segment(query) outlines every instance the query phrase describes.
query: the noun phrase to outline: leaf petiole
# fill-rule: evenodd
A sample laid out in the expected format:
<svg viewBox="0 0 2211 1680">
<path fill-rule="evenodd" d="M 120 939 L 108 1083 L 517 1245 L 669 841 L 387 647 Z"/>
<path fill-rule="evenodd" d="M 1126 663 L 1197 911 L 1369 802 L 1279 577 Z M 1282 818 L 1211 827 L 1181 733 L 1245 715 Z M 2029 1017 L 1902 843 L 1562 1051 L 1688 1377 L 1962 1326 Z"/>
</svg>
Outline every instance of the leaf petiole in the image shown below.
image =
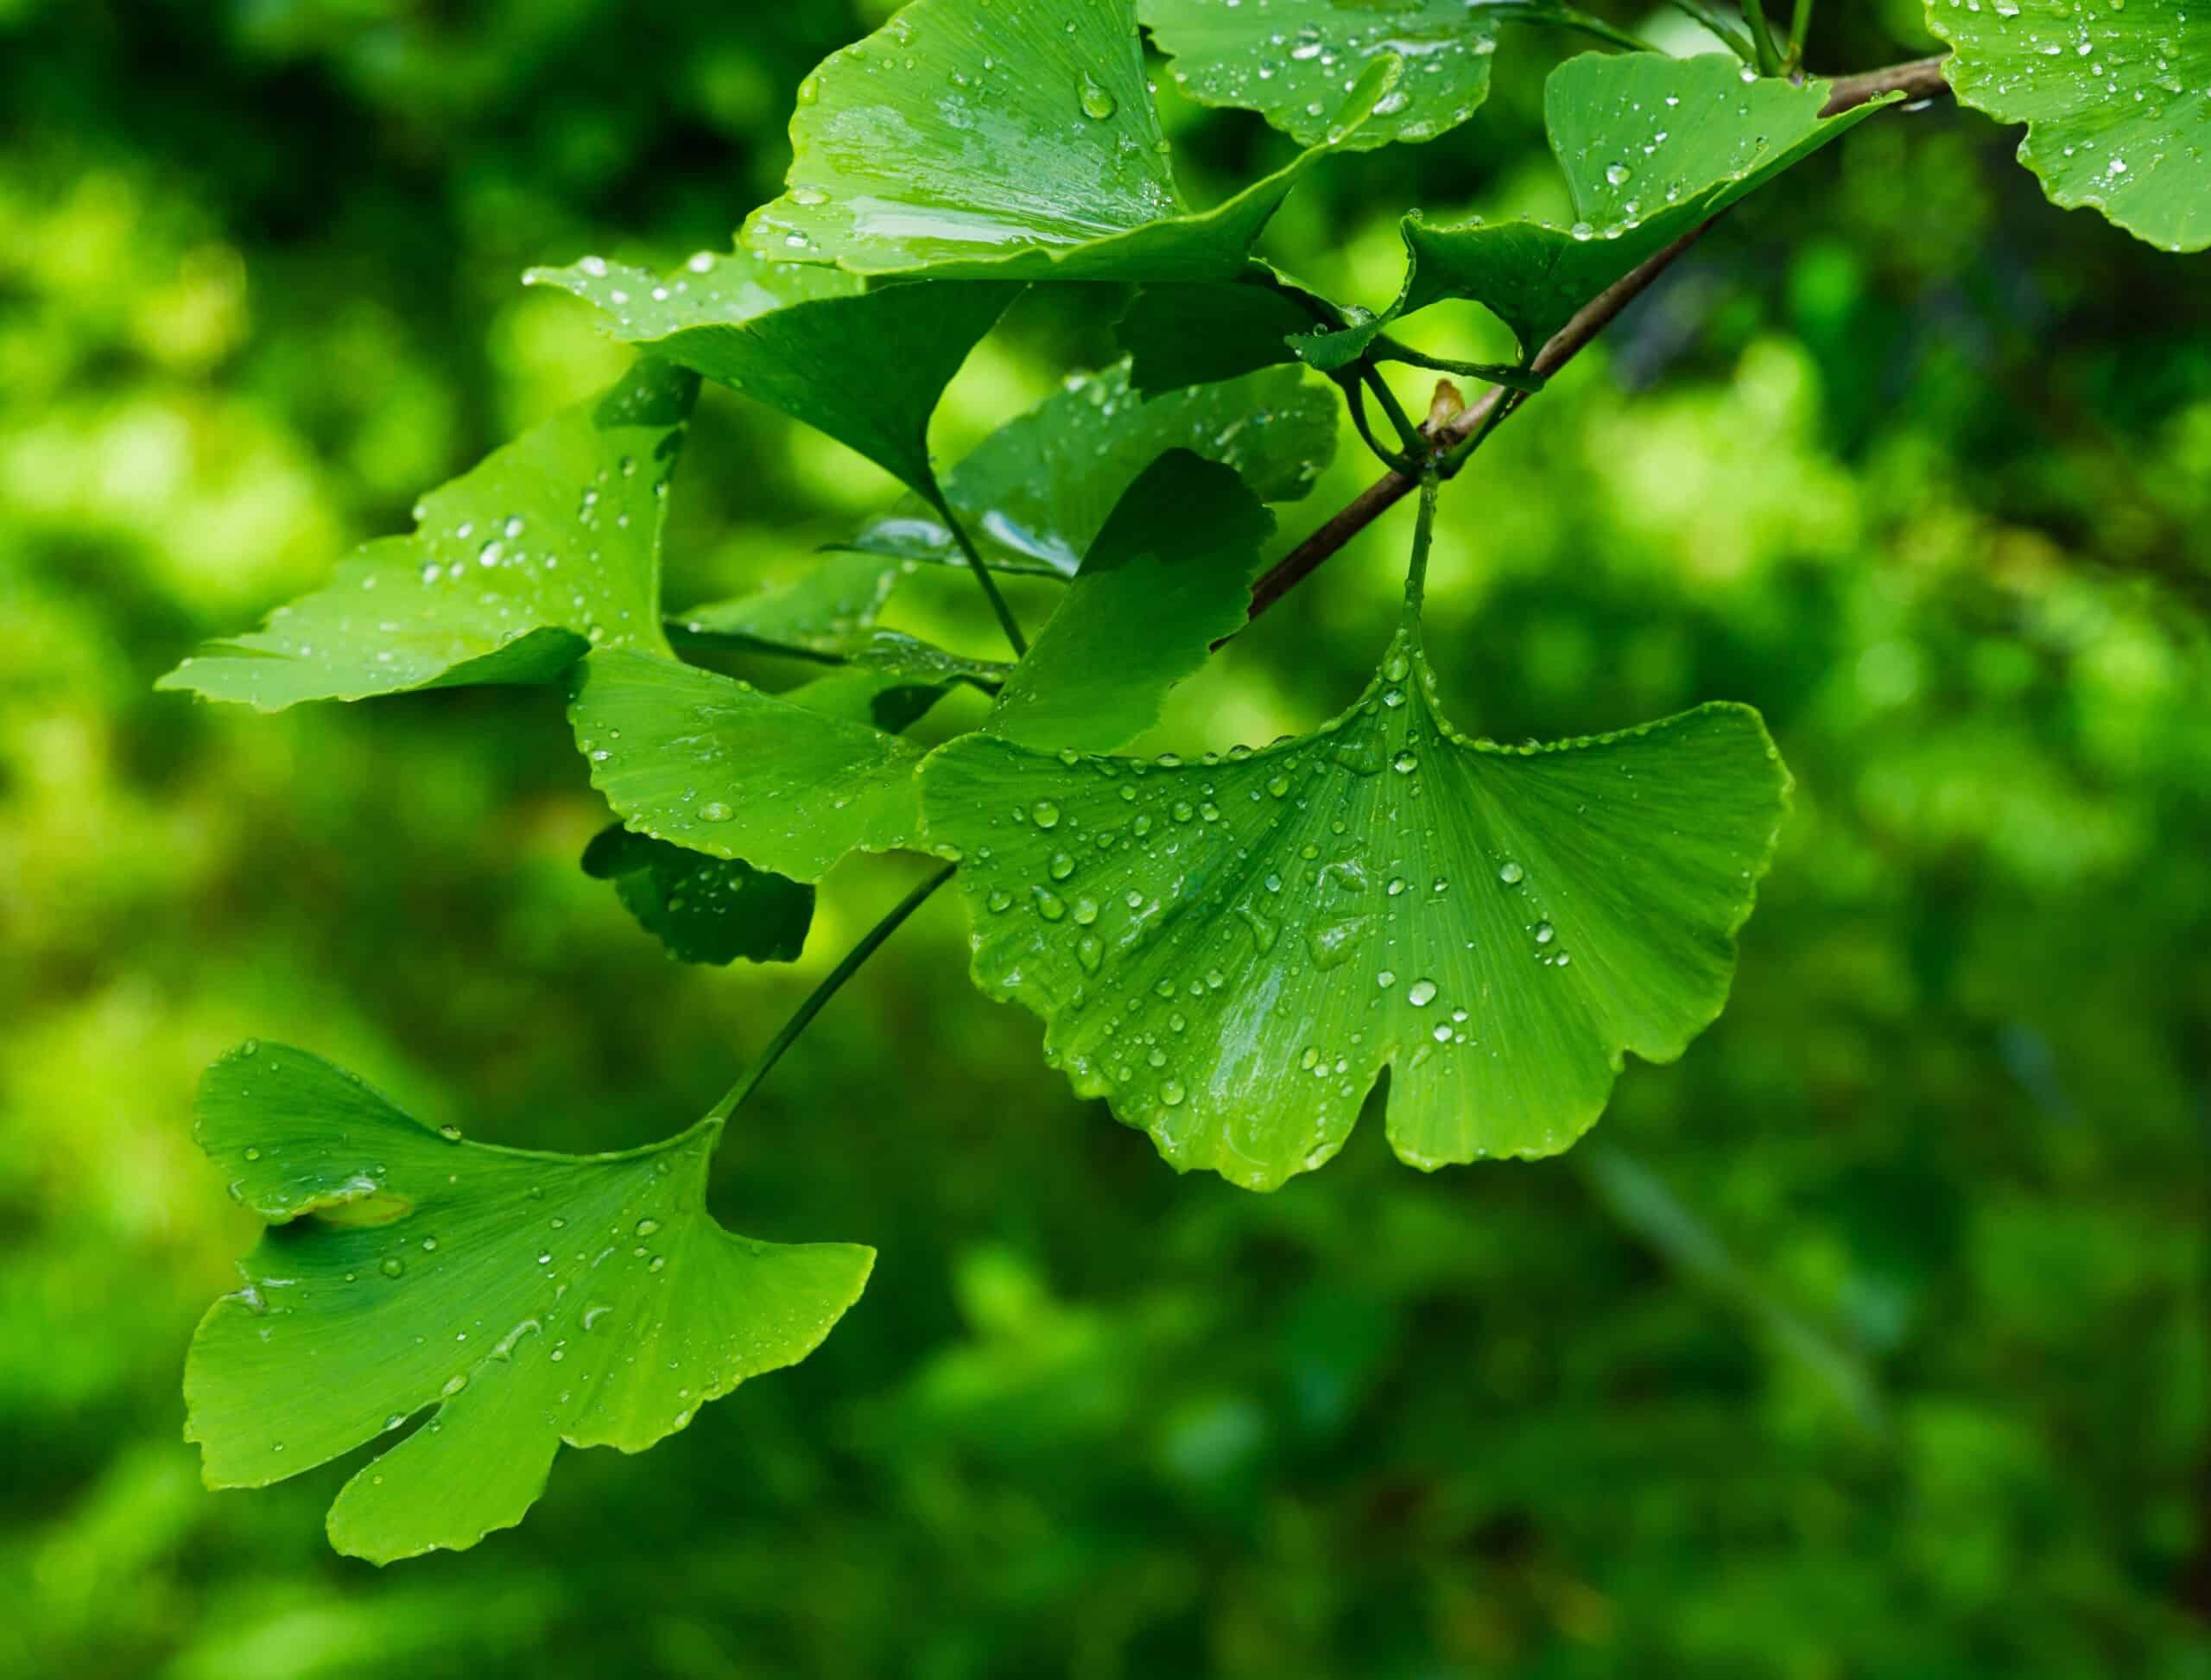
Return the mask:
<svg viewBox="0 0 2211 1680">
<path fill-rule="evenodd" d="M 779 1060 L 833 998 L 876 951 L 915 910 L 953 874 L 956 865 L 948 863 L 916 886 L 861 938 L 799 1007 L 754 1062 L 706 1115 L 707 1121 L 723 1123 L 763 1081 Z"/>
<path fill-rule="evenodd" d="M 1756 54 L 1749 37 L 1693 0 L 1667 0 L 1667 3 L 1690 18 L 1701 27 L 1719 39 L 1746 63 L 1755 64 Z"/>
<path fill-rule="evenodd" d="M 928 498 L 953 536 L 983 591 L 1017 658 L 1025 656 L 1029 646 L 1021 627 L 960 518 L 940 491 Z"/>
</svg>

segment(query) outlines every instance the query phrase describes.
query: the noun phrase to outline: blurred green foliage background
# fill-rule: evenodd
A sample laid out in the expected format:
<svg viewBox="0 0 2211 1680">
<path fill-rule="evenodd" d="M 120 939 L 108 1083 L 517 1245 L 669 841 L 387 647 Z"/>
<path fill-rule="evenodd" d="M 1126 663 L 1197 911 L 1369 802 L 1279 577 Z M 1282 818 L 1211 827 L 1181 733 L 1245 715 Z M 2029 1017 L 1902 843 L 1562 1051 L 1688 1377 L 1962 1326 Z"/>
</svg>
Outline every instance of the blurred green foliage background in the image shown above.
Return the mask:
<svg viewBox="0 0 2211 1680">
<path fill-rule="evenodd" d="M 0 1672 L 181 1677 L 500 1673 L 694 1676 L 2211 1676 L 2211 270 L 2046 205 L 1993 124 L 1947 105 L 1878 118 L 1737 213 L 1486 452 L 1448 497 L 1429 620 L 1458 716 L 1498 738 L 1586 732 L 1725 696 L 1761 706 L 1800 783 L 1726 1016 L 1672 1068 L 1631 1068 L 1602 1129 L 1568 1158 L 1416 1175 L 1390 1160 L 1373 1114 L 1338 1162 L 1269 1198 L 1173 1174 L 1040 1062 L 1036 1024 L 960 985 L 965 933 L 946 894 L 840 998 L 733 1126 L 716 1170 L 718 1214 L 763 1238 L 865 1239 L 883 1252 L 870 1295 L 806 1366 L 749 1385 L 644 1458 L 568 1452 L 528 1524 L 472 1551 L 377 1571 L 329 1553 L 319 1525 L 343 1466 L 263 1493 L 206 1493 L 180 1432 L 182 1348 L 253 1233 L 187 1138 L 199 1068 L 248 1034 L 314 1047 L 479 1138 L 591 1150 L 662 1137 L 700 1113 L 839 950 L 915 878 L 911 859 L 848 863 L 795 971 L 673 965 L 576 862 L 602 819 L 551 692 L 448 693 L 262 718 L 150 692 L 182 652 L 318 581 L 347 544 L 403 526 L 412 497 L 621 365 L 577 305 L 516 284 L 527 263 L 713 249 L 780 182 L 790 90 L 884 6 L 625 0 L 0 0 Z M 1572 41 L 1509 35 L 1489 106 L 1447 139 L 1334 164 L 1280 219 L 1269 254 L 1338 295 L 1378 305 L 1395 289 L 1397 213 L 1554 208 L 1540 77 Z M 874 468 L 725 392 L 709 396 L 679 484 L 669 596 L 678 606 L 788 572 L 890 491 Z M 1406 528 L 1393 517 L 1190 684 L 1153 744 L 1193 751 L 1311 725 L 1357 690 L 1392 618 Z M 954 385 L 938 435 L 946 459 L 1111 348 L 1115 293 L 1029 300 Z M 1930 50 L 1910 0 L 1828 3 L 1813 36 L 1820 68 L 1862 68 Z M 1182 168 L 1201 199 L 1283 154 L 1277 136 L 1168 100 Z M 922 582 L 908 621 L 988 650 L 967 596 Z M 1352 447 L 1283 531 L 1285 546 L 1372 473 Z M 1424 341 L 1477 354 L 1495 330 L 1444 310 Z"/>
</svg>

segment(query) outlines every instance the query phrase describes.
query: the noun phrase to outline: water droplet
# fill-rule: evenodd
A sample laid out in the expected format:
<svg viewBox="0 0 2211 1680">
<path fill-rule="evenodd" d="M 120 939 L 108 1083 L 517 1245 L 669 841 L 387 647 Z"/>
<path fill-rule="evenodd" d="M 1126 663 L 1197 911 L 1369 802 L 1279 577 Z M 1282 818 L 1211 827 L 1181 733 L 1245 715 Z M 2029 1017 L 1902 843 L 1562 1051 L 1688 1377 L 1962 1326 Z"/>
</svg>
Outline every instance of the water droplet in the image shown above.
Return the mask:
<svg viewBox="0 0 2211 1680">
<path fill-rule="evenodd" d="M 1085 115 L 1093 120 L 1105 120 L 1113 116 L 1117 109 L 1117 100 L 1108 90 L 1086 76 L 1080 88 L 1080 106 Z"/>
<path fill-rule="evenodd" d="M 1407 999 L 1415 1007 L 1424 1007 L 1435 999 L 1438 991 L 1437 984 L 1429 979 L 1422 979 L 1415 982 L 1408 990 Z"/>
<path fill-rule="evenodd" d="M 1524 870 L 1517 861 L 1507 861 L 1498 870 L 1498 878 L 1505 884 L 1515 886 L 1524 879 Z"/>
<path fill-rule="evenodd" d="M 717 824 L 729 821 L 735 815 L 731 806 L 721 801 L 710 801 L 700 806 L 696 813 L 698 820 L 704 822 Z"/>
<path fill-rule="evenodd" d="M 381 1263 L 380 1270 L 385 1276 L 396 1278 L 402 1275 L 405 1270 L 404 1262 L 397 1257 L 389 1257 Z"/>
<path fill-rule="evenodd" d="M 635 1226 L 635 1234 L 641 1237 L 648 1237 L 658 1231 L 661 1227 L 661 1222 L 656 1219 L 647 1217 L 639 1220 Z"/>
<path fill-rule="evenodd" d="M 1048 829 L 1056 827 L 1061 819 L 1061 809 L 1053 801 L 1039 798 L 1031 807 L 1031 815 L 1039 828 Z"/>
<path fill-rule="evenodd" d="M 1547 920 L 1537 922 L 1534 929 L 1534 937 L 1538 944 L 1549 944 L 1555 936 L 1555 929 Z"/>
</svg>

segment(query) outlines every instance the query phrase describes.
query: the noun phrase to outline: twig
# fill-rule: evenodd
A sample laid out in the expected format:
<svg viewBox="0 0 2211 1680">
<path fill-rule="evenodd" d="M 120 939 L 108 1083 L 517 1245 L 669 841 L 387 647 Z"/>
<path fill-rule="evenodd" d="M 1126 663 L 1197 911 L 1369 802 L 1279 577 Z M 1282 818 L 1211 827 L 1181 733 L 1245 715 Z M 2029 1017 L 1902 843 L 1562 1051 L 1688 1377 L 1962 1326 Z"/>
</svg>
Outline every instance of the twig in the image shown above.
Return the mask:
<svg viewBox="0 0 2211 1680">
<path fill-rule="evenodd" d="M 1418 479 L 1392 472 L 1372 483 L 1262 576 L 1254 586 L 1248 618 L 1256 619 L 1374 520 L 1416 487 Z M 1588 303 L 1542 347 L 1531 365 L 1533 371 L 1548 378 L 1568 363 L 1651 284 L 1713 225 L 1707 221 L 1658 252 Z M 1834 79 L 1822 117 L 1834 117 L 1891 92 L 1904 91 L 1914 99 L 1933 98 L 1948 91 L 1938 56 Z M 1525 396 L 1494 386 L 1440 428 L 1421 428 L 1440 450 L 1457 446 L 1483 428 L 1499 403 Z"/>
</svg>

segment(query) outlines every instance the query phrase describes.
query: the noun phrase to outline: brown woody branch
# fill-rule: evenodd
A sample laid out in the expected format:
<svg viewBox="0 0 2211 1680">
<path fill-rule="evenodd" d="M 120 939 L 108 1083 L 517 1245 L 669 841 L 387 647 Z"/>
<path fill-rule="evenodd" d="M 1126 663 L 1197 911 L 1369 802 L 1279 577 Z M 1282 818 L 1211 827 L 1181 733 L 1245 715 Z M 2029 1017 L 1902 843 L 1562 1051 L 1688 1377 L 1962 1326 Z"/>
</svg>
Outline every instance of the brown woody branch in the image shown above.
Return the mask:
<svg viewBox="0 0 2211 1680">
<path fill-rule="evenodd" d="M 1364 528 L 1416 487 L 1418 480 L 1391 471 L 1376 480 L 1263 575 L 1254 586 L 1248 618 L 1254 619 L 1295 587 Z M 1708 220 L 1658 252 L 1587 304 L 1540 349 L 1532 364 L 1534 371 L 1549 377 L 1567 364 L 1714 225 Z M 1949 91 L 1941 72 L 1942 58 L 1933 57 L 1834 79 L 1821 116 L 1833 117 L 1891 92 L 1902 92 L 1913 100 L 1934 98 Z M 1463 442 L 1491 422 L 1492 411 L 1506 403 L 1502 421 L 1527 399 L 1524 393 L 1494 386 L 1442 425 L 1423 424 L 1421 430 L 1439 453 Z"/>
</svg>

